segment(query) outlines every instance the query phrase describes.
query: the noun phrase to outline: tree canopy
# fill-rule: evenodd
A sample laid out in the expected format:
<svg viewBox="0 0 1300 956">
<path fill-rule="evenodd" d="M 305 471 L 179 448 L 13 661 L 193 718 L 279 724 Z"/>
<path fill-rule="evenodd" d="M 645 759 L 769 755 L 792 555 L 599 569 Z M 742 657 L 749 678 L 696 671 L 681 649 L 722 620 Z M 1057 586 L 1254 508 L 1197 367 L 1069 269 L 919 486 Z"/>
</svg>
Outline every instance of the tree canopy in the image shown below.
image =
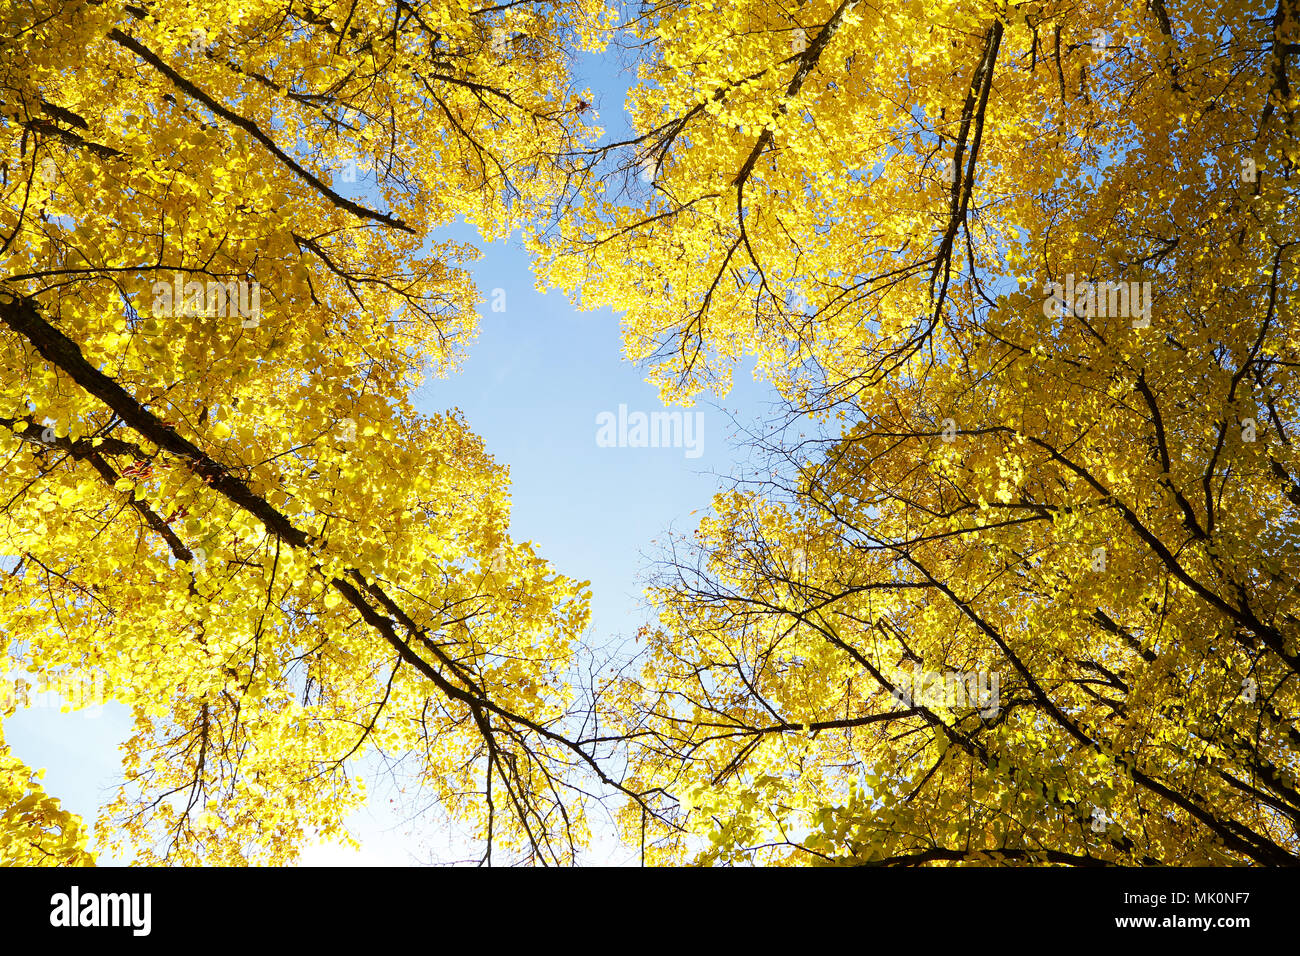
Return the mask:
<svg viewBox="0 0 1300 956">
<path fill-rule="evenodd" d="M 670 398 L 726 389 L 733 366 L 748 355 L 785 398 L 785 419 L 758 440 L 772 466 L 715 499 L 714 513 L 666 556 L 654 595 L 662 611 L 645 672 L 621 689 L 638 784 L 671 792 L 667 822 L 651 828 L 663 861 L 703 849 L 705 861 L 812 862 L 1296 863 L 1300 852 L 1297 572 L 1297 325 L 1295 4 L 826 3 L 660 4 L 635 26 L 648 62 L 630 98 L 639 136 L 588 154 L 589 164 L 651 171 L 618 201 L 589 188 L 538 247 L 552 281 L 580 291 L 580 302 L 623 309 L 626 346 Z"/>
<path fill-rule="evenodd" d="M 364 794 L 348 760 L 369 748 L 414 755 L 422 777 L 478 834 L 549 859 L 566 859 L 584 831 L 580 808 L 564 809 L 567 762 L 582 758 L 552 729 L 572 699 L 560 677 L 588 613 L 585 584 L 559 575 L 530 545 L 510 540 L 507 475 L 458 415 L 415 416 L 407 399 L 418 377 L 452 369 L 474 331 L 476 293 L 465 268 L 475 250 L 432 238 L 432 231 L 462 214 L 491 236 L 509 230 L 555 189 L 559 156 L 584 134 L 577 97 L 554 62 L 600 21 L 598 5 L 539 3 L 477 14 L 456 3 L 111 3 L 53 1 L 6 5 L 3 36 L 3 139 L 0 450 L 4 465 L 0 552 L 13 556 L 0 597 L 9 655 L 43 674 L 95 669 L 135 718 L 120 795 L 103 811 L 109 846 L 148 862 L 287 862 L 311 835 L 333 836 Z M 383 207 L 369 205 L 347 179 L 368 178 Z"/>
</svg>

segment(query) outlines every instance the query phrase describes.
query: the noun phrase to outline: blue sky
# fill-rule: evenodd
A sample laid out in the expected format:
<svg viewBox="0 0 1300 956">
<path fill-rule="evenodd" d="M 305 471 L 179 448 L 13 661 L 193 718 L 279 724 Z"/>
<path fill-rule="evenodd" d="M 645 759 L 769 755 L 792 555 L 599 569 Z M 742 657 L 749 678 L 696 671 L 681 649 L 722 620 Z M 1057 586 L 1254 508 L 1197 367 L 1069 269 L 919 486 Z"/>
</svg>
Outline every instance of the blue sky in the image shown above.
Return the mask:
<svg viewBox="0 0 1300 956">
<path fill-rule="evenodd" d="M 576 312 L 560 292 L 539 293 L 518 236 L 487 246 L 464 225 L 437 233 L 435 238 L 475 242 L 485 253 L 471 268 L 483 297 L 479 335 L 459 373 L 430 383 L 419 395 L 418 407 L 427 413 L 458 407 L 498 461 L 510 465 L 514 539 L 528 540 L 565 575 L 592 582 L 592 644 L 611 650 L 626 649 L 637 627 L 653 617 L 644 604 L 639 576 L 668 528 L 689 532 L 724 481 L 741 454 L 730 440 L 733 419 L 748 424 L 765 412 L 772 393 L 742 370 L 722 407 L 701 403 L 683 414 L 703 413 L 702 455 L 688 458 L 684 448 L 599 447 L 596 416 L 626 405 L 629 412 L 663 410 L 656 390 L 645 382 L 642 370 L 623 359 L 618 316 L 609 310 Z M 5 736 L 16 754 L 30 765 L 46 769 L 45 788 L 90 822 L 114 788 L 120 769 L 117 744 L 129 734 L 131 718 L 125 709 L 112 704 L 101 709 L 63 714 L 48 706 L 24 709 L 4 723 Z M 391 864 L 463 856 L 429 825 L 403 821 L 388 813 L 386 789 L 377 780 L 371 787 L 371 808 L 348 821 L 363 845 L 362 853 L 330 847 L 311 848 L 304 856 L 304 864 Z M 607 138 L 620 139 L 628 132 L 622 104 L 626 82 L 617 50 L 600 56 L 585 55 L 578 65 L 579 83 L 591 87 Z M 622 863 L 632 857 L 601 842 L 592 859 Z M 505 311 L 491 311 L 492 289 L 506 290 Z"/>
</svg>

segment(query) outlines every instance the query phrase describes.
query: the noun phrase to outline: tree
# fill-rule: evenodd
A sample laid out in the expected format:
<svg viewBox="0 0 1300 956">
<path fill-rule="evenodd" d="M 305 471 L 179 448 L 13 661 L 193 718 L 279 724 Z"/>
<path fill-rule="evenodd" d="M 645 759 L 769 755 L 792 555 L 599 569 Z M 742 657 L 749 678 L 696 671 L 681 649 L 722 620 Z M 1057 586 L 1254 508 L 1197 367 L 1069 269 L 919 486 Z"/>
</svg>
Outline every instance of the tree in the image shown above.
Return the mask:
<svg viewBox="0 0 1300 956">
<path fill-rule="evenodd" d="M 649 63 L 632 97 L 637 136 L 583 152 L 568 211 L 534 241 L 550 282 L 581 291 L 582 304 L 625 309 L 625 340 L 670 400 L 726 389 L 733 364 L 750 355 L 785 399 L 785 418 L 759 440 L 772 465 L 718 499 L 694 536 L 666 554 L 644 672 L 611 684 L 633 752 L 633 789 L 663 792 L 659 819 L 630 805 L 626 829 L 660 860 L 869 863 L 1294 864 L 1300 861 L 1300 658 L 1297 418 L 1297 57 L 1300 23 L 1295 3 L 928 3 L 875 7 L 846 0 L 810 0 L 799 5 L 660 3 L 631 28 Z"/>
<path fill-rule="evenodd" d="M 586 832 L 575 767 L 600 775 L 589 748 L 562 735 L 573 696 L 564 672 L 588 615 L 586 583 L 565 578 L 508 531 L 507 476 L 457 414 L 416 416 L 407 395 L 420 376 L 451 369 L 474 331 L 477 296 L 464 265 L 476 251 L 430 235 L 461 215 L 492 237 L 508 232 L 565 181 L 564 156 L 589 135 L 563 65 L 567 51 L 593 40 L 600 4 L 536 2 L 470 11 L 454 2 L 271 0 L 194 4 L 178 0 L 4 2 L 0 19 L 0 264 L 0 554 L 8 555 L 0 595 L 3 649 L 14 664 L 62 680 L 95 674 L 136 719 L 125 749 L 123 786 L 100 820 L 102 844 L 144 862 L 288 862 L 311 836 L 346 838 L 342 819 L 365 795 L 354 762 L 367 751 L 406 756 L 434 797 L 484 841 L 544 862 L 570 859 Z M 50 805 L 24 768 L 6 754 L 0 804 L 10 815 Z M 65 815 L 50 851 L 84 860 L 81 824 Z M 6 837 L 0 861 L 24 860 L 36 851 Z"/>
</svg>

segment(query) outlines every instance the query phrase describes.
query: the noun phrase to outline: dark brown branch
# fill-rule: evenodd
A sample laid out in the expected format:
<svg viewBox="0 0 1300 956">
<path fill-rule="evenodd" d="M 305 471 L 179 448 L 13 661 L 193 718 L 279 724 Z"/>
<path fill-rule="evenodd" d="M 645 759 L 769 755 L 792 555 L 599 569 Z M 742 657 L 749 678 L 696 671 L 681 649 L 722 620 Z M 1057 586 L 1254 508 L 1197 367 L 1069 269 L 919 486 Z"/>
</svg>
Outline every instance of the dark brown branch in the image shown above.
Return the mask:
<svg viewBox="0 0 1300 956">
<path fill-rule="evenodd" d="M 403 221 L 388 214 L 375 211 L 342 196 L 337 193 L 286 153 L 252 121 L 228 109 L 175 71 L 155 54 L 132 37 L 115 28 L 107 36 L 134 53 L 170 80 L 179 89 L 231 124 L 243 130 L 259 142 L 279 161 L 337 207 L 348 211 L 359 217 L 369 219 L 414 234 L 414 230 Z"/>
</svg>

